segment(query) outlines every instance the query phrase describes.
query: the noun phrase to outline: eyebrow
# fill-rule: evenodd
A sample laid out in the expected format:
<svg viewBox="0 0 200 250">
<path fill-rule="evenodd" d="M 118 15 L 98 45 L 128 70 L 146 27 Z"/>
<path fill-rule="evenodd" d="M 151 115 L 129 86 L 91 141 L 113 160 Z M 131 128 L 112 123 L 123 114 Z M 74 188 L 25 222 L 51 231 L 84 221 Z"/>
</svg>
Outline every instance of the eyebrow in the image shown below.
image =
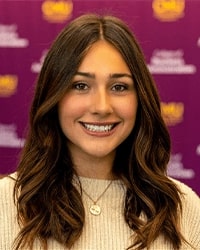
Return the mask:
<svg viewBox="0 0 200 250">
<path fill-rule="evenodd" d="M 114 74 L 110 74 L 109 77 L 111 79 L 121 78 L 126 77 L 133 79 L 133 78 L 130 74 L 124 73 L 112 73 Z M 76 72 L 75 75 L 86 76 L 84 77 L 95 79 L 95 74 L 86 72 Z"/>
</svg>

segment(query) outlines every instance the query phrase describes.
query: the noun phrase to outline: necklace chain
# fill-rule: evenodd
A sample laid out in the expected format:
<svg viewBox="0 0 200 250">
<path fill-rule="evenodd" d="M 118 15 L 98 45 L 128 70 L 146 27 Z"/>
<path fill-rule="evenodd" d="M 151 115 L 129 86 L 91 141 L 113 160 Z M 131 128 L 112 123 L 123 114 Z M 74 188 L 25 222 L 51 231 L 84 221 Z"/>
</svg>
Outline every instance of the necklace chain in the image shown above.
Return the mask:
<svg viewBox="0 0 200 250">
<path fill-rule="evenodd" d="M 111 185 L 112 184 L 112 180 L 111 180 L 105 189 L 95 201 L 83 188 L 82 186 L 82 189 L 83 191 L 88 198 L 95 204 L 97 203 L 106 192 Z"/>
<path fill-rule="evenodd" d="M 97 203 L 106 192 L 111 185 L 112 183 L 112 179 L 105 189 L 95 201 L 82 187 L 82 190 L 87 197 L 94 203 L 91 205 L 89 210 L 91 214 L 96 216 L 100 214 L 101 213 L 101 209 L 99 205 L 97 205 Z"/>
</svg>

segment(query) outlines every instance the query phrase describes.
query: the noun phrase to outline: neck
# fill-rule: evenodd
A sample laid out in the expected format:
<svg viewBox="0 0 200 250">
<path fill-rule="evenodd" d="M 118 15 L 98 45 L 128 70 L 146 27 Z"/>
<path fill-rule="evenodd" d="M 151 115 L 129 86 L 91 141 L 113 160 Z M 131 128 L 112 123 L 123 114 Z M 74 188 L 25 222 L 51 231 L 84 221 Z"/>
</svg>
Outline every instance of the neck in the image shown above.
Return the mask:
<svg viewBox="0 0 200 250">
<path fill-rule="evenodd" d="M 103 167 L 102 169 L 98 169 L 98 171 L 96 171 L 96 167 L 98 166 L 93 167 L 95 168 L 86 169 L 82 168 L 84 169 L 75 168 L 78 175 L 78 176 L 90 178 L 95 179 L 100 179 L 111 180 L 115 179 L 115 178 L 112 172 L 110 171 L 106 171 L 108 170 L 104 171 Z"/>
<path fill-rule="evenodd" d="M 79 158 L 76 157 L 76 159 L 74 162 L 74 167 L 76 172 L 79 176 L 91 178 L 96 179 L 106 179 L 110 180 L 115 179 L 112 169 L 113 165 L 114 158 L 114 154 L 112 157 L 110 156 L 102 158 L 98 158 L 90 157 L 89 158 L 83 157 L 83 158 L 79 156 Z"/>
</svg>

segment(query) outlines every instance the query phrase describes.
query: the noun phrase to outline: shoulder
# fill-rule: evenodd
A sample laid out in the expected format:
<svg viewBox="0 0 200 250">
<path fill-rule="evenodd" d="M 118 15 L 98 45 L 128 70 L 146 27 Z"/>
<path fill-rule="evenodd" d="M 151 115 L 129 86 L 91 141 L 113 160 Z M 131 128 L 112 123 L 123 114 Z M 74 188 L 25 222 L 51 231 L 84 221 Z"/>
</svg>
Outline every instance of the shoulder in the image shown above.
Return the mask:
<svg viewBox="0 0 200 250">
<path fill-rule="evenodd" d="M 15 173 L 0 179 L 0 215 L 1 218 L 1 215 L 6 213 L 11 210 L 14 206 L 14 189 L 16 177 L 16 173 Z"/>
<path fill-rule="evenodd" d="M 16 177 L 17 177 L 16 173 L 14 173 L 12 174 L 2 178 L 1 180 L 0 178 L 0 203 L 4 203 L 4 204 L 9 201 L 10 201 L 12 197 L 13 199 L 14 184 L 15 186 Z"/>
<path fill-rule="evenodd" d="M 15 173 L 0 179 L 0 249 L 12 249 L 12 243 L 14 240 L 19 231 L 19 226 L 17 220 L 17 211 L 16 206 L 14 200 L 14 188 L 16 180 L 17 175 Z"/>
<path fill-rule="evenodd" d="M 182 205 L 181 222 L 180 220 L 181 225 L 181 229 L 182 233 L 188 242 L 193 245 L 196 249 L 200 249 L 200 237 L 199 239 L 200 231 L 200 198 L 191 188 L 185 184 L 177 180 L 169 178 L 177 185 L 177 186 L 180 191 L 181 194 L 180 194 Z"/>
<path fill-rule="evenodd" d="M 187 212 L 189 208 L 190 212 L 191 214 L 193 210 L 194 211 L 199 215 L 199 219 L 200 217 L 200 198 L 194 190 L 192 190 L 192 188 L 185 184 L 184 183 L 172 178 L 169 178 L 173 181 L 180 191 L 181 195 L 180 195 L 182 203 L 183 209 L 183 213 L 185 209 Z"/>
<path fill-rule="evenodd" d="M 15 208 L 14 195 L 14 190 L 16 174 L 15 172 L 14 174 L 12 174 L 3 178 L 4 179 L 0 179 L 0 216 L 0 220 L 2 220 L 9 211 L 10 215 Z"/>
<path fill-rule="evenodd" d="M 200 205 L 200 198 L 197 194 L 192 188 L 180 181 L 172 178 L 170 178 L 178 188 L 180 190 L 181 194 L 181 199 L 183 203 L 186 202 L 186 203 L 194 201 L 199 207 Z"/>
<path fill-rule="evenodd" d="M 4 177 L 1 179 L 0 180 L 0 188 L 1 192 L 5 189 L 9 188 L 10 186 L 10 188 L 14 186 L 17 176 L 16 172 L 14 173 L 13 173 Z"/>
</svg>

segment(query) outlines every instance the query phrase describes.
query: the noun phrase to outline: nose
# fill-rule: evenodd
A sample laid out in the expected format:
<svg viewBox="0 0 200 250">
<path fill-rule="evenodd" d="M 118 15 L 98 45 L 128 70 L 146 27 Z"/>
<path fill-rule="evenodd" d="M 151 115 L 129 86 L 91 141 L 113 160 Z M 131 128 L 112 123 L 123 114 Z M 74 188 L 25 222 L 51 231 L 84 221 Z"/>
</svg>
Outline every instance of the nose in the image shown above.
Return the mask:
<svg viewBox="0 0 200 250">
<path fill-rule="evenodd" d="M 94 92 L 92 96 L 91 108 L 91 112 L 94 114 L 99 114 L 104 115 L 112 113 L 112 107 L 111 98 L 109 94 L 105 89 L 99 89 Z"/>
</svg>

